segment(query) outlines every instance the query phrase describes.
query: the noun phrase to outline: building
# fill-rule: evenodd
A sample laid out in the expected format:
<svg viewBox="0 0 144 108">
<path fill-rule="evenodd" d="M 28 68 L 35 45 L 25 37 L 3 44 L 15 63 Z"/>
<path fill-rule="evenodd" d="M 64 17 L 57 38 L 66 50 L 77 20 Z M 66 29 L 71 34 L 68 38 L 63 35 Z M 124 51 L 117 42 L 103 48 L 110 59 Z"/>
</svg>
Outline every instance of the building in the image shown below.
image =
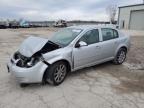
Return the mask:
<svg viewBox="0 0 144 108">
<path fill-rule="evenodd" d="M 134 5 L 124 6 L 119 7 L 118 21 L 119 27 L 119 28 L 124 29 L 140 30 L 144 30 L 144 4 L 138 4 Z"/>
</svg>

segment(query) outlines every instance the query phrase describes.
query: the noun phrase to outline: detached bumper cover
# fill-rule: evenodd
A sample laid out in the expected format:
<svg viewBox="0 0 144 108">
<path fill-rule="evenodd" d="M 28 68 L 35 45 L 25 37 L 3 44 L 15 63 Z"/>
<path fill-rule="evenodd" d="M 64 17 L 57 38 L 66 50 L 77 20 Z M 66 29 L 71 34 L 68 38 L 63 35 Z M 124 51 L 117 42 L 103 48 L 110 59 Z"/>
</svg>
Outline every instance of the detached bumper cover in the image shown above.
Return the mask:
<svg viewBox="0 0 144 108">
<path fill-rule="evenodd" d="M 14 75 L 20 84 L 21 83 L 35 83 L 42 82 L 43 75 L 45 71 L 48 66 L 49 65 L 47 65 L 41 61 L 37 63 L 37 64 L 30 68 L 22 68 L 17 66 L 10 61 L 9 61 L 7 65 L 8 69 L 8 71 Z"/>
</svg>

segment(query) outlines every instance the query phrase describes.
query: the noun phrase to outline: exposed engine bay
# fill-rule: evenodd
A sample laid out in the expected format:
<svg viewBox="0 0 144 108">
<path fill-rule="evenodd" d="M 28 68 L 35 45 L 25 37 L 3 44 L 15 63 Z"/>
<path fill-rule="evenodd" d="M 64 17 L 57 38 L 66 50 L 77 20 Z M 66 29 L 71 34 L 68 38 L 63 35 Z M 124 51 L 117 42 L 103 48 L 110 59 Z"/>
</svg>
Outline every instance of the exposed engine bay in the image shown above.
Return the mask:
<svg viewBox="0 0 144 108">
<path fill-rule="evenodd" d="M 16 64 L 16 65 L 20 67 L 24 67 L 28 68 L 33 66 L 38 62 L 43 59 L 42 56 L 42 54 L 44 54 L 51 51 L 61 48 L 59 45 L 54 43 L 50 41 L 48 41 L 40 50 L 34 53 L 31 57 L 27 57 L 22 54 L 20 54 L 22 53 L 18 51 L 14 54 L 12 60 L 11 58 L 11 62 Z"/>
</svg>

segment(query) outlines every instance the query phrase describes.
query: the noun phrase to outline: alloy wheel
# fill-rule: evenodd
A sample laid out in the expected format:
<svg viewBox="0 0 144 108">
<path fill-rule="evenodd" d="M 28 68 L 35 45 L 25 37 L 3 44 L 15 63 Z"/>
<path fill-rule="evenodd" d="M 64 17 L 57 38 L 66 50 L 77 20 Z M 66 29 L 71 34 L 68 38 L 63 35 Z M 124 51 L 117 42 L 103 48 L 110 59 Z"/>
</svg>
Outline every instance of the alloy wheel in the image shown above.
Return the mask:
<svg viewBox="0 0 144 108">
<path fill-rule="evenodd" d="M 61 65 L 57 66 L 54 72 L 54 78 L 55 82 L 59 83 L 60 82 L 65 78 L 66 72 L 66 66 L 63 64 L 59 64 Z"/>
<path fill-rule="evenodd" d="M 125 60 L 126 56 L 126 52 L 122 50 L 119 55 L 118 58 L 118 62 L 121 63 Z"/>
</svg>

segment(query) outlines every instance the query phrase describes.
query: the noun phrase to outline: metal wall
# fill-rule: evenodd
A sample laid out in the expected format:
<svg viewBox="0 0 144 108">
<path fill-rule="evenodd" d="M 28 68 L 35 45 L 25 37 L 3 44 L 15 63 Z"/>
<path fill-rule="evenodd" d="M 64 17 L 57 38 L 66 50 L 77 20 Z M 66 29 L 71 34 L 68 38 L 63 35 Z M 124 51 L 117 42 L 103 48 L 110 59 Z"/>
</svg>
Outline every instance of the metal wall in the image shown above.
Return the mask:
<svg viewBox="0 0 144 108">
<path fill-rule="evenodd" d="M 137 11 L 131 11 L 130 20 L 129 29 L 140 30 L 144 30 L 144 10 L 139 10 Z"/>
<path fill-rule="evenodd" d="M 132 18 L 134 15 L 131 16 L 131 12 L 138 10 L 144 10 L 144 4 L 140 5 L 130 6 L 121 7 L 119 8 L 118 23 L 120 28 L 123 29 L 130 29 L 130 24 L 131 26 L 130 22 L 131 24 L 131 20 L 134 20 Z M 136 22 L 134 23 L 137 23 L 137 20 L 135 20 Z M 144 24 L 143 22 L 142 24 Z"/>
</svg>

